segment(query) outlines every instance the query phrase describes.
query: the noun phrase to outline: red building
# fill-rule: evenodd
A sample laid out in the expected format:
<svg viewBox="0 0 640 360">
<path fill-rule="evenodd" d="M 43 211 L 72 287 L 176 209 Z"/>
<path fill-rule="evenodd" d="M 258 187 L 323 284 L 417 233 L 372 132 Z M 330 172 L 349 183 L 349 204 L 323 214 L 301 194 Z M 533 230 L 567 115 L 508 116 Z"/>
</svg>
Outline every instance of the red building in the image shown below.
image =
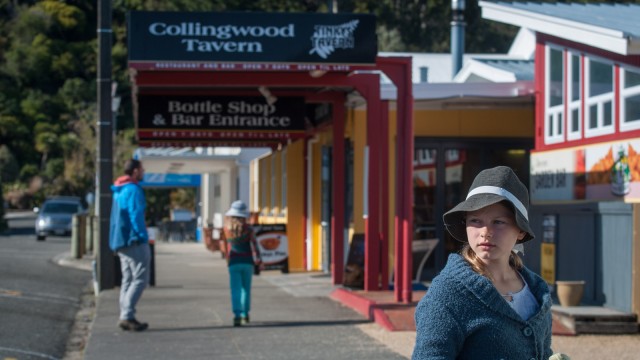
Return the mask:
<svg viewBox="0 0 640 360">
<path fill-rule="evenodd" d="M 481 2 L 484 18 L 530 29 L 536 33 L 535 75 L 536 99 L 535 124 L 535 148 L 531 156 L 531 198 L 534 205 L 534 230 L 543 243 L 531 245 L 527 256 L 540 257 L 540 272 L 551 285 L 558 280 L 585 280 L 584 304 L 600 305 L 625 312 L 640 313 L 640 206 L 640 55 L 640 4 L 521 3 L 513 2 Z"/>
</svg>

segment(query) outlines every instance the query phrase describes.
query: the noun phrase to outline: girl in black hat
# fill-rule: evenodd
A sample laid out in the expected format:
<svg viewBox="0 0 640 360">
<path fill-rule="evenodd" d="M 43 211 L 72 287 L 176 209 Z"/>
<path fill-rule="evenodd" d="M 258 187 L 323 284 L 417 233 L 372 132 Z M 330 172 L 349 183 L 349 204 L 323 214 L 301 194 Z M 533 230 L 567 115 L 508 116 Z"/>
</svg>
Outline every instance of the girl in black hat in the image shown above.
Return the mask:
<svg viewBox="0 0 640 360">
<path fill-rule="evenodd" d="M 551 300 L 548 287 L 544 280 L 526 268 L 513 248 L 534 238 L 528 219 L 529 198 L 527 189 L 509 167 L 500 166 L 482 171 L 476 176 L 466 199 L 444 215 L 445 226 L 452 236 L 465 244 L 460 254 L 451 254 L 445 267 L 433 281 L 427 293 L 416 308 L 415 317 L 417 333 L 413 359 L 548 359 L 552 355 L 551 344 Z"/>
</svg>

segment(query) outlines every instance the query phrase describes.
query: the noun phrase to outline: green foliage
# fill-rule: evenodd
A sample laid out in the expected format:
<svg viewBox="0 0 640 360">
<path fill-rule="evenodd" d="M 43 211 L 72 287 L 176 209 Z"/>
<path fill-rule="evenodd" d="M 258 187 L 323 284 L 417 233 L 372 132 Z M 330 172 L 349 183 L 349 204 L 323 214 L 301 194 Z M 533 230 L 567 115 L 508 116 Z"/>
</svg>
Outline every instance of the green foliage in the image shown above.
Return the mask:
<svg viewBox="0 0 640 360">
<path fill-rule="evenodd" d="M 18 164 L 15 158 L 8 147 L 5 145 L 0 145 L 0 181 L 5 182 L 12 182 L 16 180 L 18 176 Z"/>
<path fill-rule="evenodd" d="M 184 208 L 192 210 L 196 208 L 195 200 L 196 192 L 195 188 L 177 188 L 171 192 L 170 196 L 172 208 Z"/>
<path fill-rule="evenodd" d="M 10 139 L 26 137 L 29 135 L 29 130 L 17 117 L 10 115 L 0 115 L 0 142 L 6 144 L 12 140 Z"/>
<path fill-rule="evenodd" d="M 61 176 L 64 172 L 64 160 L 59 158 L 55 158 L 47 162 L 44 170 L 43 174 L 45 178 L 50 180 L 54 180 Z"/>
<path fill-rule="evenodd" d="M 27 183 L 34 177 L 38 175 L 39 171 L 39 169 L 37 165 L 33 164 L 25 164 L 20 170 L 19 177 L 19 181 L 23 183 Z"/>
<path fill-rule="evenodd" d="M 147 202 L 147 208 L 146 217 L 151 224 L 155 225 L 160 223 L 164 220 L 169 218 L 170 204 L 170 191 L 167 189 L 145 189 L 145 193 Z"/>
<path fill-rule="evenodd" d="M 10 193 L 30 192 L 15 203 L 21 206 L 47 194 L 63 193 L 83 196 L 93 188 L 95 179 L 97 96 L 96 82 L 97 68 L 97 6 L 95 1 L 73 0 L 0 0 L 0 111 L 0 142 L 11 155 L 11 165 L 5 161 L 4 168 L 11 167 L 12 178 L 25 188 Z M 329 1 L 323 0 L 112 0 L 112 75 L 122 101 L 117 118 L 114 158 L 115 175 L 119 174 L 124 159 L 129 158 L 136 146 L 131 89 L 127 60 L 127 41 L 126 12 L 133 10 L 166 11 L 216 11 L 327 12 Z M 370 13 L 377 15 L 379 51 L 449 52 L 450 32 L 450 0 L 336 0 L 339 12 Z M 465 18 L 467 25 L 466 48 L 468 52 L 503 52 L 507 50 L 515 33 L 515 28 L 481 19 L 478 4 L 466 2 Z M 36 190 L 30 189 L 27 182 L 40 177 L 48 179 Z"/>
</svg>

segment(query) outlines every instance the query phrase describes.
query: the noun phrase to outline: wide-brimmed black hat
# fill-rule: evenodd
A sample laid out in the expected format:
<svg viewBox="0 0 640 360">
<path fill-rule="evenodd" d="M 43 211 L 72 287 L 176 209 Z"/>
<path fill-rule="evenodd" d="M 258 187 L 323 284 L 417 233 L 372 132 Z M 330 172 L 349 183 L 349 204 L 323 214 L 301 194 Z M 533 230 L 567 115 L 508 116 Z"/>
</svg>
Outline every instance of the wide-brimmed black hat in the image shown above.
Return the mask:
<svg viewBox="0 0 640 360">
<path fill-rule="evenodd" d="M 513 207 L 517 224 L 519 228 L 527 233 L 519 243 L 523 243 L 534 238 L 535 236 L 529 225 L 528 217 L 529 205 L 529 197 L 528 190 L 524 184 L 518 178 L 511 168 L 504 166 L 499 166 L 489 169 L 483 170 L 475 177 L 465 201 L 462 202 L 444 214 L 443 218 L 445 226 L 451 235 L 456 239 L 463 242 L 467 242 L 466 226 L 465 219 L 466 213 L 470 211 L 475 211 L 490 205 L 503 201 L 509 202 Z"/>
</svg>

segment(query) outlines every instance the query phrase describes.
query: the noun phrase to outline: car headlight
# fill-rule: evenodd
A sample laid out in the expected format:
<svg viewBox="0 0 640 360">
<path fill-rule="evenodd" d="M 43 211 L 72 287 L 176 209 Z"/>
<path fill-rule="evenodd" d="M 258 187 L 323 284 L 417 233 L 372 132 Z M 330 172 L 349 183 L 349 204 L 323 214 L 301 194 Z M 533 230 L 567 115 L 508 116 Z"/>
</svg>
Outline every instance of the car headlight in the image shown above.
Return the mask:
<svg viewBox="0 0 640 360">
<path fill-rule="evenodd" d="M 38 220 L 38 225 L 39 227 L 43 227 L 47 225 L 49 223 L 49 219 L 47 218 L 41 218 L 39 219 Z"/>
</svg>

